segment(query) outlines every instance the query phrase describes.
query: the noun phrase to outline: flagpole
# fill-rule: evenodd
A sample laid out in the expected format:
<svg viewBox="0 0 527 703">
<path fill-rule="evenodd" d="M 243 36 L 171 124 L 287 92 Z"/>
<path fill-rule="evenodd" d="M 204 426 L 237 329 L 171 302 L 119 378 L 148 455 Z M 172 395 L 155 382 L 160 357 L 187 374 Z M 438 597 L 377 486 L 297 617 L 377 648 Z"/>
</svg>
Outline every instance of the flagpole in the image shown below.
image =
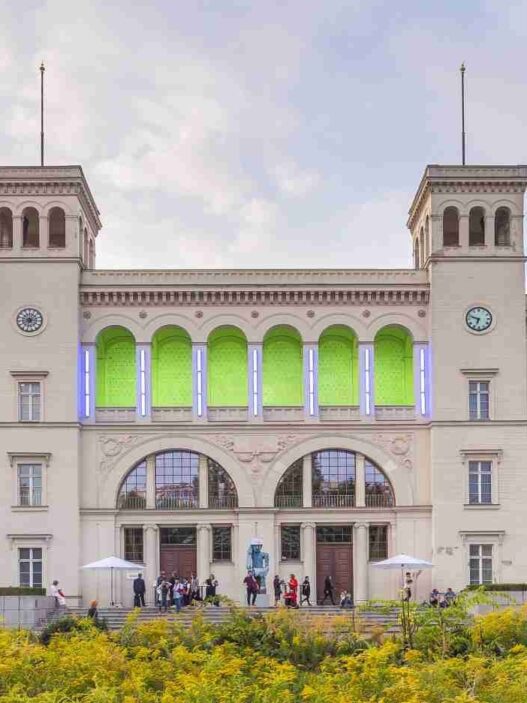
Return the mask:
<svg viewBox="0 0 527 703">
<path fill-rule="evenodd" d="M 463 62 L 460 68 L 461 76 L 461 105 L 462 127 L 462 165 L 466 165 L 466 155 L 465 132 L 465 87 L 464 82 L 465 66 Z"/>
<path fill-rule="evenodd" d="M 40 135 L 41 149 L 41 166 L 44 166 L 44 73 L 45 69 L 43 61 L 40 66 L 41 80 L 41 131 Z"/>
</svg>

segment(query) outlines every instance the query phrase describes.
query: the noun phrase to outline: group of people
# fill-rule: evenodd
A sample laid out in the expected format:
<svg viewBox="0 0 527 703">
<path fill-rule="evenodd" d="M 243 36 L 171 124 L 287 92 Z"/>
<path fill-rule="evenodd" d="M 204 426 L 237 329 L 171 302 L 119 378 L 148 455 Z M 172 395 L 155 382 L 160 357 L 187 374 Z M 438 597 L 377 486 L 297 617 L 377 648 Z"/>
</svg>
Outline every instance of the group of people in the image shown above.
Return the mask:
<svg viewBox="0 0 527 703">
<path fill-rule="evenodd" d="M 284 605 L 291 608 L 298 608 L 305 604 L 311 607 L 311 582 L 307 575 L 300 584 L 294 573 L 290 575 L 287 581 L 276 574 L 273 580 L 274 602 L 275 606 Z M 260 581 L 250 569 L 243 581 L 246 591 L 247 606 L 255 606 L 258 594 L 261 590 Z M 323 597 L 320 603 L 325 604 L 328 599 L 335 605 L 334 587 L 332 579 L 329 574 L 325 579 Z M 340 606 L 344 608 L 353 608 L 353 603 L 351 593 L 343 590 L 340 595 Z"/>
<path fill-rule="evenodd" d="M 194 574 L 190 574 L 189 578 L 181 577 L 174 572 L 169 577 L 165 571 L 161 571 L 153 586 L 155 594 L 155 602 L 160 612 L 167 612 L 169 608 L 174 607 L 178 613 L 182 607 L 188 606 L 195 602 L 200 602 L 205 599 L 219 607 L 219 600 L 217 596 L 217 591 L 219 584 L 213 573 L 205 581 L 204 587 L 201 586 L 198 579 Z M 135 607 L 144 607 L 146 587 L 142 574 L 138 574 L 133 586 Z"/>
<path fill-rule="evenodd" d="M 450 586 L 444 593 L 439 592 L 437 588 L 433 588 L 430 594 L 428 604 L 432 607 L 446 608 L 453 604 L 456 598 L 456 594 Z"/>
</svg>

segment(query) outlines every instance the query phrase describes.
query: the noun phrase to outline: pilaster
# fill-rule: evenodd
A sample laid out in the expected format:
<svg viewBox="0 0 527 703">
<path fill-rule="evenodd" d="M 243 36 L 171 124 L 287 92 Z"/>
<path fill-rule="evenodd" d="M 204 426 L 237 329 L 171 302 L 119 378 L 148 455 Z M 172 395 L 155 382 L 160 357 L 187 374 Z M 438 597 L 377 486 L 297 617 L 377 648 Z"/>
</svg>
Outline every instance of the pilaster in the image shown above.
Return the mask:
<svg viewBox="0 0 527 703">
<path fill-rule="evenodd" d="M 355 523 L 354 528 L 355 571 L 355 588 L 354 599 L 355 603 L 360 603 L 368 600 L 368 523 Z"/>
<path fill-rule="evenodd" d="M 144 557 L 145 565 L 146 599 L 147 603 L 153 604 L 155 600 L 154 591 L 154 584 L 157 578 L 159 571 L 159 530 L 157 525 L 148 525 L 144 528 L 145 544 L 145 552 Z"/>
<path fill-rule="evenodd" d="M 156 505 L 156 496 L 155 473 L 155 454 L 149 454 L 146 459 L 146 509 L 155 509 Z"/>
<path fill-rule="evenodd" d="M 204 582 L 208 577 L 210 573 L 211 563 L 211 525 L 207 523 L 198 523 L 197 528 L 197 574 L 200 584 Z"/>
<path fill-rule="evenodd" d="M 365 507 L 365 456 L 357 452 L 355 456 L 356 466 L 356 484 L 355 503 L 356 507 Z"/>
<path fill-rule="evenodd" d="M 199 508 L 208 508 L 208 459 L 205 455 L 201 454 L 199 456 Z"/>
<path fill-rule="evenodd" d="M 302 540 L 302 550 L 303 572 L 304 577 L 308 575 L 311 585 L 311 602 L 317 603 L 316 582 L 316 527 L 315 523 L 309 522 L 301 524 Z"/>
</svg>

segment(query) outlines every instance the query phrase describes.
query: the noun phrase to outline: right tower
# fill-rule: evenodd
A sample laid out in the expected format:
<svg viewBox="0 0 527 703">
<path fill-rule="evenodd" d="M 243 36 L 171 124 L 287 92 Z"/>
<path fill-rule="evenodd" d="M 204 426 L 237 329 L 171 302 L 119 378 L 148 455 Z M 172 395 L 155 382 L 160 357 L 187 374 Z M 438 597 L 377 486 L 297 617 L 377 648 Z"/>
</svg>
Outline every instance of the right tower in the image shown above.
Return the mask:
<svg viewBox="0 0 527 703">
<path fill-rule="evenodd" d="M 427 166 L 411 208 L 408 224 L 412 235 L 415 267 L 428 270 L 430 289 L 429 330 L 432 386 L 430 460 L 433 515 L 433 561 L 436 566 L 435 585 L 441 589 L 451 586 L 459 588 L 469 582 L 527 582 L 527 522 L 525 516 L 527 501 L 527 380 L 525 274 L 523 238 L 523 205 L 527 179 L 527 166 L 434 166 Z"/>
</svg>

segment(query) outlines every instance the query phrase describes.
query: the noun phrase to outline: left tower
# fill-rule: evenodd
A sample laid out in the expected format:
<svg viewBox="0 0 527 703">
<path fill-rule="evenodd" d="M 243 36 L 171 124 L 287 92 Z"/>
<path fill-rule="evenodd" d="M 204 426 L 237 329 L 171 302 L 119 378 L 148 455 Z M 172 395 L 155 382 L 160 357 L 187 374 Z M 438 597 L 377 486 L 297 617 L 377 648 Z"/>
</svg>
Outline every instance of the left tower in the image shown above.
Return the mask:
<svg viewBox="0 0 527 703">
<path fill-rule="evenodd" d="M 101 226 L 98 210 L 80 166 L 49 167 L 0 167 L 0 585 L 27 585 L 49 587 L 51 580 L 58 579 L 73 604 L 79 593 L 79 543 L 80 441 L 78 419 L 79 282 L 82 269 L 95 267 L 96 238 Z"/>
</svg>

